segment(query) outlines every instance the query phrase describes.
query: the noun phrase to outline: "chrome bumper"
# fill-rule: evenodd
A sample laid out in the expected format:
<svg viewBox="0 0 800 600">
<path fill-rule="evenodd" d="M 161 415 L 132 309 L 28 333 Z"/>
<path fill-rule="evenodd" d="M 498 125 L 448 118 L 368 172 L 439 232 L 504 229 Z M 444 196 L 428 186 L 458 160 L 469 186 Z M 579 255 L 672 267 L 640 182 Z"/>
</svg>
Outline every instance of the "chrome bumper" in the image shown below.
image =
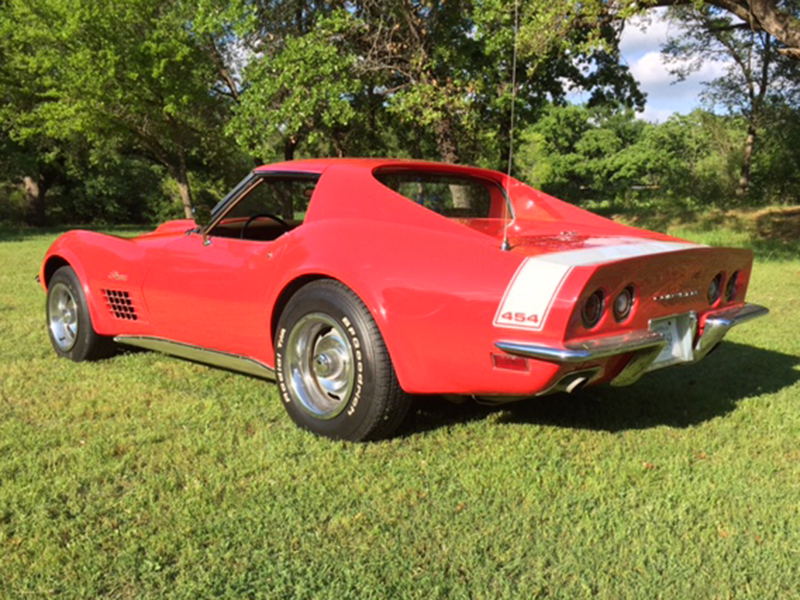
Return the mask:
<svg viewBox="0 0 800 600">
<path fill-rule="evenodd" d="M 649 369 L 668 342 L 659 332 L 644 330 L 619 335 L 586 340 L 579 342 L 565 344 L 561 347 L 541 345 L 509 341 L 497 341 L 495 346 L 507 353 L 566 365 L 589 362 L 595 360 L 632 353 L 635 354 L 622 371 L 611 381 L 611 385 L 620 386 L 632 384 Z M 732 327 L 758 317 L 766 315 L 769 311 L 766 307 L 754 304 L 746 304 L 742 306 L 723 309 L 708 313 L 702 333 L 695 341 L 691 359 L 685 363 L 694 363 L 706 356 L 723 338 Z"/>
<path fill-rule="evenodd" d="M 705 322 L 703 333 L 694 345 L 695 361 L 701 359 L 719 343 L 731 328 L 735 326 L 755 318 L 767 315 L 769 311 L 766 307 L 754 304 L 745 304 L 744 306 L 720 310 L 709 314 Z"/>
</svg>

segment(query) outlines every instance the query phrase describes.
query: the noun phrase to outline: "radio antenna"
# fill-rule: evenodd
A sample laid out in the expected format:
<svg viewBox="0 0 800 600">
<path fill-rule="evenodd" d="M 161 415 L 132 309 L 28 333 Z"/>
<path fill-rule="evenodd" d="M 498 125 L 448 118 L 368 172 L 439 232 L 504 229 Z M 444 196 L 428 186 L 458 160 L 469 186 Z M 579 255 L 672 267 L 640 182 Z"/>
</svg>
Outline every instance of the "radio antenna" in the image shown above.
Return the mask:
<svg viewBox="0 0 800 600">
<path fill-rule="evenodd" d="M 515 108 L 517 92 L 516 74 L 517 68 L 517 53 L 519 26 L 519 21 L 518 8 L 519 0 L 514 0 L 514 30 L 513 47 L 512 70 L 512 93 L 510 117 L 509 138 L 507 177 L 505 184 L 506 200 L 506 206 L 505 213 L 509 210 L 510 197 L 509 190 L 509 184 L 511 176 L 513 157 L 514 129 L 515 125 Z M 504 224 L 502 250 L 509 251 L 511 247 L 509 242 L 508 233 L 508 229 L 511 221 L 508 214 Z"/>
</svg>

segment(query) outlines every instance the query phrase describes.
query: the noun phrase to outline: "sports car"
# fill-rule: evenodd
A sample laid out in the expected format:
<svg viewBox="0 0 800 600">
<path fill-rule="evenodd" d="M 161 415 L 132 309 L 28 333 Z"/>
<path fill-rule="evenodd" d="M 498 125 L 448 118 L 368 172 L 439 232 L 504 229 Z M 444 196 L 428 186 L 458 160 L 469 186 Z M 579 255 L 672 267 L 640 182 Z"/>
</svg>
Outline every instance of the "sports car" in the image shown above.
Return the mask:
<svg viewBox="0 0 800 600">
<path fill-rule="evenodd" d="M 649 371 L 698 362 L 714 349 L 731 327 L 768 312 L 766 308 L 744 302 L 753 264 L 750 250 L 708 247 L 617 223 L 565 203 L 504 174 L 483 169 L 418 161 L 378 159 L 323 159 L 285 162 L 256 168 L 211 210 L 196 218 L 166 222 L 151 233 L 128 239 L 87 231 L 70 231 L 57 239 L 46 254 L 38 277 L 47 294 L 47 327 L 56 354 L 77 361 L 106 357 L 119 345 L 136 346 L 276 381 L 284 406 L 295 423 L 320 435 L 347 440 L 369 440 L 390 436 L 404 418 L 412 395 L 472 396 L 487 402 L 503 402 L 601 384 L 630 385 Z"/>
</svg>

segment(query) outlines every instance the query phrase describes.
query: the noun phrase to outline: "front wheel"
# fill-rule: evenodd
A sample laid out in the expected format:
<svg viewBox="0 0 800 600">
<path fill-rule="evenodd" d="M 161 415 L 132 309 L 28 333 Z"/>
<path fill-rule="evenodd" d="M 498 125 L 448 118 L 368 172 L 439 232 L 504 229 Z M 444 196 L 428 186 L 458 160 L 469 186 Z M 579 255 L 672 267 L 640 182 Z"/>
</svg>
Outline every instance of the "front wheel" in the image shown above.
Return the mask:
<svg viewBox="0 0 800 600">
<path fill-rule="evenodd" d="M 62 266 L 54 273 L 47 285 L 47 320 L 49 336 L 54 349 L 58 355 L 77 362 L 102 358 L 112 355 L 116 346 L 110 338 L 98 335 L 93 327 L 85 296 L 80 281 L 72 268 L 68 266 Z"/>
<path fill-rule="evenodd" d="M 276 369 L 279 389 L 287 411 L 298 425 L 326 437 L 355 441 L 374 440 L 389 436 L 402 421 L 409 408 L 410 398 L 400 387 L 385 344 L 376 324 L 363 302 L 347 287 L 337 281 L 321 280 L 302 287 L 290 300 L 281 316 L 275 337 Z"/>
</svg>

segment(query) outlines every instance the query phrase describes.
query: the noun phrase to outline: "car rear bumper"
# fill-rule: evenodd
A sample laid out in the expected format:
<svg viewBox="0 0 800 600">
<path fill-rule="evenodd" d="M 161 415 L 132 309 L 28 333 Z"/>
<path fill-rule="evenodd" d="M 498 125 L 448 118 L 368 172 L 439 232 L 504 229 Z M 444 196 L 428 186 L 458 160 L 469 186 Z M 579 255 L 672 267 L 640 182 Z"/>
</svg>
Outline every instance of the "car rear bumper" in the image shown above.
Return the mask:
<svg viewBox="0 0 800 600">
<path fill-rule="evenodd" d="M 610 383 L 617 386 L 628 385 L 634 382 L 645 373 L 660 367 L 652 365 L 667 344 L 667 340 L 662 334 L 652 330 L 639 330 L 620 335 L 589 339 L 557 346 L 543 345 L 511 341 L 497 341 L 496 347 L 510 354 L 556 363 L 566 366 L 589 363 L 627 354 L 633 355 L 626 365 L 614 378 Z M 705 313 L 702 325 L 702 332 L 698 337 L 695 332 L 691 358 L 682 362 L 693 363 L 702 359 L 720 342 L 731 328 L 752 319 L 765 315 L 769 312 L 767 308 L 756 304 L 745 304 Z M 697 315 L 691 314 L 692 323 L 697 324 Z"/>
</svg>

